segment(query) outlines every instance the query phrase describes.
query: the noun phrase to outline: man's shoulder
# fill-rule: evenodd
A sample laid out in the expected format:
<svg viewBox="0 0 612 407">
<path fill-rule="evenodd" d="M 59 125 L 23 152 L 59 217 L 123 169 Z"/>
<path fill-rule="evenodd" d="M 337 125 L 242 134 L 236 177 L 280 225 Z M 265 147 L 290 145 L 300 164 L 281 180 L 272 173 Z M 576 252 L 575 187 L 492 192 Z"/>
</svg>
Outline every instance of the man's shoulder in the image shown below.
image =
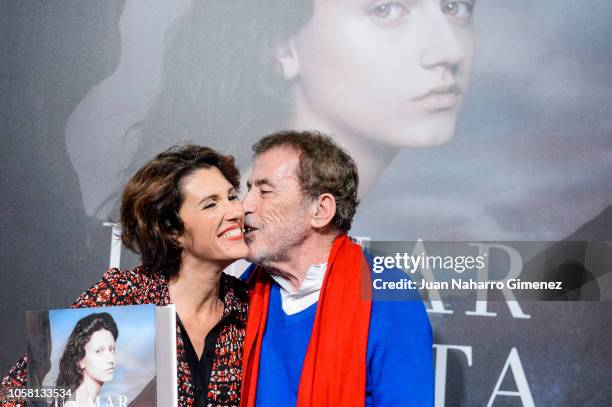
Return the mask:
<svg viewBox="0 0 612 407">
<path fill-rule="evenodd" d="M 429 320 L 427 314 L 425 306 L 422 300 L 418 299 L 412 300 L 376 300 L 372 301 L 371 320 L 390 320 L 395 321 L 396 324 L 402 322 L 410 324 L 416 324 L 425 323 L 429 324 Z"/>
<path fill-rule="evenodd" d="M 368 338 L 368 353 L 371 357 L 378 352 L 393 349 L 401 349 L 406 347 L 419 346 L 431 347 L 433 340 L 432 328 L 423 302 L 419 300 L 409 301 L 400 301 L 394 300 L 388 301 L 387 300 L 372 301 L 372 305 Z"/>
</svg>

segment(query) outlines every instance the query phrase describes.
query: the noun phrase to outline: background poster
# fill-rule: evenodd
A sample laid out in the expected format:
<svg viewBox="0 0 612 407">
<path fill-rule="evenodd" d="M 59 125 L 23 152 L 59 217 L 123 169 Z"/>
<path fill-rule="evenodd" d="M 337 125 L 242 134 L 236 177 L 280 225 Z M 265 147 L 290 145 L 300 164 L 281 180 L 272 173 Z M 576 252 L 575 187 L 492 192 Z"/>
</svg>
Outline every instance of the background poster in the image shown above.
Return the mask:
<svg viewBox="0 0 612 407">
<path fill-rule="evenodd" d="M 24 310 L 64 307 L 101 276 L 111 260 L 111 228 L 104 223 L 117 218 L 117 192 L 134 167 L 169 145 L 187 139 L 235 154 L 244 172 L 248 172 L 251 143 L 268 131 L 284 128 L 296 102 L 287 97 L 287 87 L 294 83 L 291 48 L 278 39 L 292 35 L 308 22 L 313 5 L 306 1 L 241 2 L 133 0 L 129 1 L 3 2 L 0 20 L 3 58 L 0 63 L 2 124 L 0 198 L 2 320 L 6 331 L 0 339 L 0 367 L 3 372 L 25 351 Z M 401 86 L 417 84 L 414 58 L 399 59 L 400 49 L 430 51 L 457 75 L 470 73 L 452 138 L 445 144 L 414 149 L 416 142 L 391 140 L 394 128 L 375 128 L 362 146 L 360 170 L 367 185 L 351 234 L 382 240 L 610 240 L 612 189 L 612 123 L 609 106 L 612 101 L 612 54 L 610 48 L 612 4 L 605 0 L 483 1 L 477 3 L 472 20 L 475 56 L 471 70 L 464 65 L 471 51 L 464 46 L 469 27 L 415 19 L 423 41 L 396 42 L 392 34 L 411 24 L 411 18 L 435 7 L 462 13 L 475 3 L 426 0 L 386 2 L 351 1 L 352 9 L 335 15 L 326 38 L 372 44 L 370 64 L 342 65 L 343 69 L 367 67 L 371 71 L 338 71 L 343 60 L 327 59 L 326 71 L 348 78 L 323 88 L 358 110 L 381 112 L 388 106 L 373 103 Z M 500 390 L 518 391 L 520 395 L 496 395 L 494 405 L 529 405 L 528 391 L 536 405 L 601 405 L 612 396 L 605 380 L 612 358 L 606 331 L 612 319 L 609 303 L 522 304 L 522 314 L 503 303 L 491 304 L 486 315 L 474 315 L 476 303 L 455 307 L 452 314 L 431 312 L 438 357 L 447 356 L 444 394 L 447 405 L 482 405 L 490 401 L 500 375 L 505 377 Z M 343 37 L 349 16 L 370 21 L 368 32 Z M 334 98 L 324 107 L 349 123 L 362 115 L 343 116 Z M 122 268 L 137 261 L 122 252 Z M 370 91 L 358 99 L 351 96 L 362 86 Z M 362 73 L 361 81 L 349 82 L 353 72 Z M 315 11 L 323 9 L 321 0 L 315 0 Z M 300 46 L 316 44 L 305 37 Z M 438 381 L 438 400 L 444 400 Z M 343 142 L 364 141 L 357 136 Z"/>
</svg>

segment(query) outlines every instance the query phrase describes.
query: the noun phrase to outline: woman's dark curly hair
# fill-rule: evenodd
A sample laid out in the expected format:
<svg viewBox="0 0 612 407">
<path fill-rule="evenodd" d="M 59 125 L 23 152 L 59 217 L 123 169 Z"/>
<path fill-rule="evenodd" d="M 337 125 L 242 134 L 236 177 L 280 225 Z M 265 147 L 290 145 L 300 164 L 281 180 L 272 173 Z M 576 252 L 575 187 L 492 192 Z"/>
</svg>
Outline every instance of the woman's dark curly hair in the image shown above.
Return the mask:
<svg viewBox="0 0 612 407">
<path fill-rule="evenodd" d="M 118 329 L 113 317 L 108 313 L 104 312 L 102 313 L 93 313 L 79 320 L 75 326 L 69 338 L 59 364 L 59 375 L 55 385 L 58 387 L 65 387 L 74 391 L 81 383 L 83 379 L 83 370 L 79 368 L 79 364 L 85 356 L 85 347 L 95 332 L 102 330 L 106 330 L 110 332 L 116 341 L 118 334 Z"/>
<path fill-rule="evenodd" d="M 179 215 L 179 210 L 184 198 L 180 181 L 198 169 L 216 167 L 229 182 L 238 190 L 240 174 L 232 156 L 223 155 L 211 148 L 190 144 L 180 146 L 173 146 L 160 154 L 140 168 L 128 182 L 124 190 L 121 203 L 122 242 L 130 249 L 140 254 L 143 266 L 148 271 L 170 276 L 176 273 L 180 265 L 182 248 L 177 239 L 184 233 L 184 225 Z"/>
</svg>

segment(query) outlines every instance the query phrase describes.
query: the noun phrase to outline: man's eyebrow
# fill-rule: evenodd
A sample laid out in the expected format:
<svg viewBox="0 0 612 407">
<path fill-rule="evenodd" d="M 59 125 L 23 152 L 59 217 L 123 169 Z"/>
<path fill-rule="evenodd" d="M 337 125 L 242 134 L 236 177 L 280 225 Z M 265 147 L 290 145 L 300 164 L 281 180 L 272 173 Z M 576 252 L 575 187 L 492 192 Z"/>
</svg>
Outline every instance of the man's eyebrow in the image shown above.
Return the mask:
<svg viewBox="0 0 612 407">
<path fill-rule="evenodd" d="M 274 187 L 274 185 L 269 179 L 265 178 L 260 178 L 262 179 L 256 179 L 252 184 L 251 181 L 247 181 L 247 186 L 249 189 L 254 185 L 258 187 L 265 185 L 272 187 Z"/>
</svg>

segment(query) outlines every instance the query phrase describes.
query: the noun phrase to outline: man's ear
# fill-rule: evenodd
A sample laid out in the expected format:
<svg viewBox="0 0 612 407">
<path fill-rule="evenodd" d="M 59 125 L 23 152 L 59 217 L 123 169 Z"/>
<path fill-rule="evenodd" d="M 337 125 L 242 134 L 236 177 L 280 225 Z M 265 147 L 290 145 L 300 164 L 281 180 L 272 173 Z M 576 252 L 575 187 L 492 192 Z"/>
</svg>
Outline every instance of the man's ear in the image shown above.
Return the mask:
<svg viewBox="0 0 612 407">
<path fill-rule="evenodd" d="M 274 50 L 274 56 L 281 70 L 284 79 L 290 81 L 295 79 L 299 75 L 300 69 L 300 65 L 298 55 L 295 47 L 294 38 L 290 37 L 289 39 L 284 40 L 277 45 Z"/>
<path fill-rule="evenodd" d="M 316 201 L 313 202 L 311 222 L 311 226 L 315 228 L 322 228 L 326 226 L 331 223 L 336 213 L 336 203 L 335 199 L 333 195 L 329 193 L 324 193 L 319 196 Z"/>
</svg>

